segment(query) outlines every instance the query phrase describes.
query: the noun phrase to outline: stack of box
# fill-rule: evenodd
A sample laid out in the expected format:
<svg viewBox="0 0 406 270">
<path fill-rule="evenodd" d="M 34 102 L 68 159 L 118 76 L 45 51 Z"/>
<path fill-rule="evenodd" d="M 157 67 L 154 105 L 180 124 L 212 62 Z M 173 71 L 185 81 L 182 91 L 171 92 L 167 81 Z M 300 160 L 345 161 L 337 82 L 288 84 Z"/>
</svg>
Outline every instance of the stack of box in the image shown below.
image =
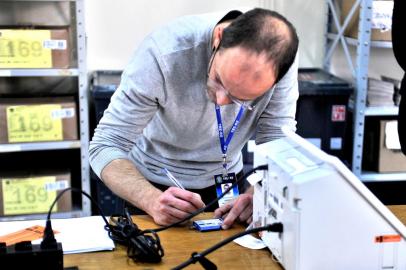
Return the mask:
<svg viewBox="0 0 406 270">
<path fill-rule="evenodd" d="M 393 5 L 393 1 L 389 0 L 383 0 L 378 1 L 376 0 L 372 2 L 371 35 L 371 41 L 391 41 L 391 29 Z M 345 30 L 344 35 L 348 37 L 354 38 L 358 38 L 359 11 L 359 8 L 358 8 Z M 356 1 L 357 0 L 341 0 L 341 24 L 343 23 L 349 12 Z"/>
</svg>

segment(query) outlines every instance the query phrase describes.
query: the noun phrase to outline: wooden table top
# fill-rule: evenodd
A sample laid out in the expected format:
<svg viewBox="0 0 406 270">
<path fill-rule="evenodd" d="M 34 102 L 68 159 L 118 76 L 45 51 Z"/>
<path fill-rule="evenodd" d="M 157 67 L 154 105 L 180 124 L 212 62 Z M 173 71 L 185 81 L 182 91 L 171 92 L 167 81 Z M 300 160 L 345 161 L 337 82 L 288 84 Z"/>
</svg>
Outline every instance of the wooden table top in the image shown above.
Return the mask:
<svg viewBox="0 0 406 270">
<path fill-rule="evenodd" d="M 76 254 L 64 255 L 64 267 L 78 266 L 80 270 L 119 269 L 170 269 L 190 258 L 192 252 L 200 252 L 210 247 L 216 243 L 244 229 L 242 226 L 237 225 L 228 230 L 208 232 L 203 233 L 184 227 L 173 228 L 159 233 L 160 238 L 165 254 L 161 263 L 157 264 L 145 263 L 135 263 L 130 259 L 127 258 L 125 246 L 116 245 L 116 251 L 99 252 Z M 272 255 L 268 249 L 256 250 L 251 250 L 240 246 L 234 243 L 229 243 L 206 257 L 216 264 L 219 269 L 263 269 L 278 270 L 283 269 L 278 263 L 273 260 Z M 142 229 L 156 228 L 150 217 L 146 216 L 134 216 L 135 223 Z M 387 206 L 405 225 L 406 223 L 406 205 L 401 205 L 397 206 Z M 203 269 L 200 264 L 191 265 L 185 269 Z M 211 213 L 206 213 L 197 217 L 200 219 L 213 217 Z"/>
</svg>

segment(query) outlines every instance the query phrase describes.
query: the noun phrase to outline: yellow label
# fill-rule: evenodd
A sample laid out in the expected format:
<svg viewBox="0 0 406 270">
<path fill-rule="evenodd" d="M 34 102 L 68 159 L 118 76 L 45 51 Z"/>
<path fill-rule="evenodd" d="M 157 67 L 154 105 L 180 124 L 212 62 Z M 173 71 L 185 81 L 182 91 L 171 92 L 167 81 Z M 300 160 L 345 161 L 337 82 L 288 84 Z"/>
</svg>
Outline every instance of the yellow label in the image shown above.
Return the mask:
<svg viewBox="0 0 406 270">
<path fill-rule="evenodd" d="M 53 176 L 47 176 L 45 177 L 38 177 L 19 179 L 2 179 L 3 203 L 4 215 L 13 215 L 37 213 L 47 213 L 56 196 L 56 191 L 47 191 L 44 186 L 49 183 L 55 183 L 57 177 Z M 57 205 L 55 205 L 52 211 L 57 211 Z"/>
<path fill-rule="evenodd" d="M 10 106 L 6 108 L 8 133 L 8 141 L 11 143 L 26 142 L 49 141 L 59 141 L 63 139 L 62 122 L 61 118 L 58 116 L 62 106 L 58 104 L 44 104 L 42 105 L 26 105 Z"/>
<path fill-rule="evenodd" d="M 51 39 L 51 30 L 0 30 L 0 68 L 52 68 L 52 54 L 51 49 L 43 47 L 44 42 Z"/>
</svg>

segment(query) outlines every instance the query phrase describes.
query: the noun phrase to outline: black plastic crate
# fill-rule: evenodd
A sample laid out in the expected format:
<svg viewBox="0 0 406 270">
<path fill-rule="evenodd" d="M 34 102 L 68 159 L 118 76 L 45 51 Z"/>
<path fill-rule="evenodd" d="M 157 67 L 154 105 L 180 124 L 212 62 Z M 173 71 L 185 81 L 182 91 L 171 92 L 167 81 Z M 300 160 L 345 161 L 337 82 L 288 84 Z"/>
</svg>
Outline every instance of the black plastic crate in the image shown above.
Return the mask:
<svg viewBox="0 0 406 270">
<path fill-rule="evenodd" d="M 117 88 L 120 82 L 122 71 L 108 71 L 105 70 L 101 71 L 94 71 L 91 76 L 91 94 L 93 98 L 95 108 L 96 120 L 96 124 L 99 122 L 108 106 L 110 102 L 111 97 Z M 125 201 L 114 194 L 99 178 L 92 170 L 91 175 L 92 196 L 95 197 L 105 215 L 109 215 L 122 213 Z M 97 209 L 93 209 L 93 213 L 97 211 Z"/>
<path fill-rule="evenodd" d="M 328 153 L 336 156 L 343 160 L 345 156 L 345 147 L 348 147 L 345 138 L 346 130 L 348 127 L 348 103 L 350 96 L 354 90 L 351 84 L 321 69 L 309 68 L 299 69 L 299 98 L 297 104 L 296 118 L 297 122 L 297 133 Z"/>
<path fill-rule="evenodd" d="M 118 86 L 120 82 L 122 71 L 94 71 L 91 76 L 91 93 L 94 100 L 96 114 L 96 118 L 97 124 L 102 117 L 105 110 L 108 106 L 110 102 L 111 97 Z"/>
</svg>

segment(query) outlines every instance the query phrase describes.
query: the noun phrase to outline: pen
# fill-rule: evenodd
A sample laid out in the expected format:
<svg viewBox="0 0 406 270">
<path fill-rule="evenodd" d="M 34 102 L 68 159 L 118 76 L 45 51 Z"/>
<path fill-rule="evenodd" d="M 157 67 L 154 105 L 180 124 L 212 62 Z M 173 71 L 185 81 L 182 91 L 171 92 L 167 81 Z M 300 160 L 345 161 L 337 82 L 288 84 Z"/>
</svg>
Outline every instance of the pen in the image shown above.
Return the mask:
<svg viewBox="0 0 406 270">
<path fill-rule="evenodd" d="M 166 175 L 169 179 L 170 180 L 176 185 L 174 186 L 178 186 L 177 187 L 182 189 L 185 190 L 185 189 L 175 177 L 165 168 L 163 168 L 163 170 Z"/>
</svg>

